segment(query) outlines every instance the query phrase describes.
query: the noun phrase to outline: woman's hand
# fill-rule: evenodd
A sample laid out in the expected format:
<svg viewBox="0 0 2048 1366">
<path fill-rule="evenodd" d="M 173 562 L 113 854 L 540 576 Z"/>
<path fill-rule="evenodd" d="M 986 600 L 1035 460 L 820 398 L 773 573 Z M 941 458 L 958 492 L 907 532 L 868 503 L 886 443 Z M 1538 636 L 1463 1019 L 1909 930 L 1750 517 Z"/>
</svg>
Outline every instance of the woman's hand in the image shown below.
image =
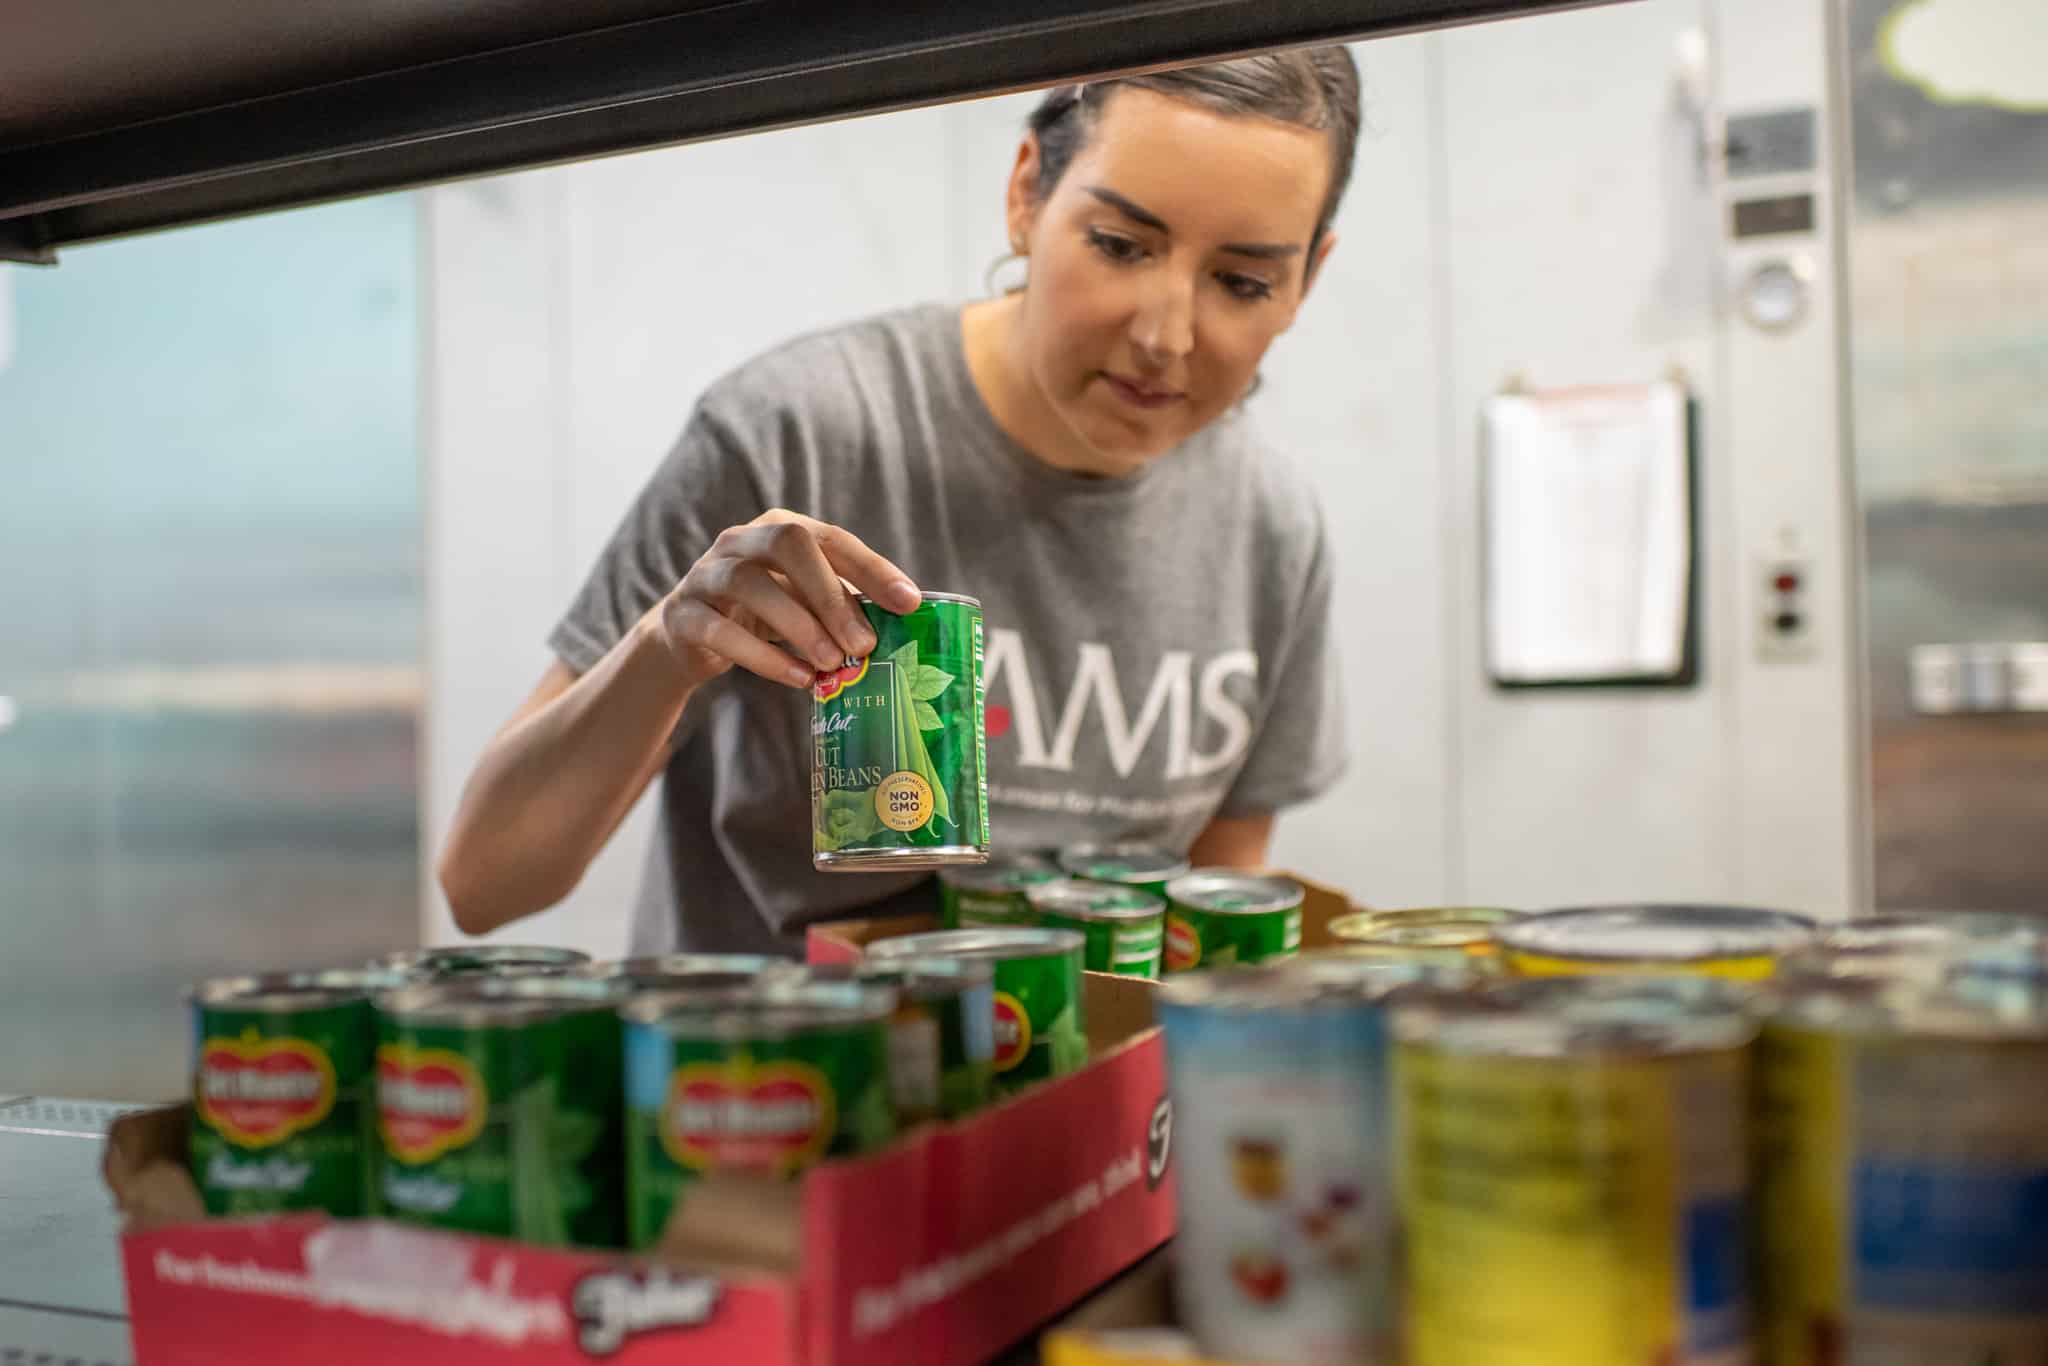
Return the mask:
<svg viewBox="0 0 2048 1366">
<path fill-rule="evenodd" d="M 683 669 L 688 690 L 737 666 L 773 682 L 808 689 L 817 672 L 839 667 L 848 656 L 865 656 L 877 643 L 852 594 L 862 592 L 891 612 L 906 613 L 918 606 L 921 594 L 902 571 L 845 529 L 785 510 L 772 509 L 747 524 L 726 529 L 650 615 L 660 639 Z"/>
</svg>

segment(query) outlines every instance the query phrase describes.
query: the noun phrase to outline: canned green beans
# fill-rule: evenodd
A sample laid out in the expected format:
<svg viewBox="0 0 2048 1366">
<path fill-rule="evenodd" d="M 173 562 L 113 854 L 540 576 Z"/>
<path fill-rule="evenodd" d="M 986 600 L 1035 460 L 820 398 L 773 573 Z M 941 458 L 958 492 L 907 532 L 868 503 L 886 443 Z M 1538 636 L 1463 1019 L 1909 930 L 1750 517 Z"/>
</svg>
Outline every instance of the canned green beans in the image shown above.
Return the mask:
<svg viewBox="0 0 2048 1366">
<path fill-rule="evenodd" d="M 1074 931 L 1031 929 L 977 929 L 917 934 L 876 941 L 866 949 L 871 960 L 886 963 L 906 958 L 945 957 L 989 962 L 993 970 L 994 1083 L 998 1092 L 1013 1091 L 1040 1080 L 1074 1071 L 1086 1063 L 1088 1050 L 1081 983 L 1084 936 Z"/>
<path fill-rule="evenodd" d="M 1135 887 L 1165 900 L 1169 882 L 1190 872 L 1188 860 L 1170 849 L 1137 843 L 1121 842 L 1071 846 L 1058 852 L 1058 864 L 1070 877 Z"/>
<path fill-rule="evenodd" d="M 879 642 L 870 655 L 818 676 L 814 685 L 812 790 L 814 865 L 826 871 L 909 870 L 985 862 L 988 850 L 981 607 L 974 598 L 928 592 L 919 607 L 900 617 L 863 598 L 860 605 Z"/>
<path fill-rule="evenodd" d="M 586 964 L 574 970 L 572 976 L 622 983 L 634 991 L 742 987 L 777 974 L 800 968 L 790 960 L 766 955 L 732 954 L 683 954 L 647 956 Z"/>
<path fill-rule="evenodd" d="M 210 1215 L 237 1215 L 317 1208 L 340 1216 L 373 1212 L 370 1176 L 376 1145 L 369 1094 L 376 1029 L 370 993 L 390 980 L 375 973 L 341 971 L 223 978 L 203 983 L 192 991 L 194 1118 L 189 1146 L 192 1174 Z"/>
<path fill-rule="evenodd" d="M 604 982 L 557 977 L 519 980 L 472 980 L 411 985 L 378 996 L 377 1098 L 382 1148 L 380 1193 L 387 1210 L 415 1222 L 548 1244 L 619 1245 L 622 1232 L 619 1162 L 622 1048 L 616 1011 L 624 989 Z"/>
<path fill-rule="evenodd" d="M 1290 879 L 1218 869 L 1200 870 L 1175 879 L 1166 889 L 1170 903 L 1165 932 L 1165 970 L 1170 973 L 1206 967 L 1267 961 L 1298 953 L 1301 941 L 1302 887 Z"/>
<path fill-rule="evenodd" d="M 400 951 L 385 955 L 371 963 L 372 970 L 401 973 L 411 980 L 434 981 L 471 977 L 543 976 L 567 972 L 589 962 L 589 955 L 569 948 L 487 943 L 446 946 Z"/>
<path fill-rule="evenodd" d="M 1039 855 L 994 855 L 985 866 L 945 868 L 940 873 L 941 924 L 947 929 L 995 926 L 1026 927 L 1036 923 L 1026 895 L 1029 887 L 1062 879 L 1065 875 L 1051 860 Z"/>
<path fill-rule="evenodd" d="M 1041 927 L 1078 931 L 1085 937 L 1084 964 L 1085 970 L 1157 979 L 1160 970 L 1166 908 L 1164 900 L 1134 886 L 1071 879 L 1032 886 L 1026 895 Z"/>
<path fill-rule="evenodd" d="M 626 1104 L 629 1236 L 635 1248 L 654 1244 L 691 1184 L 710 1172 L 730 1170 L 790 1177 L 828 1156 L 868 1151 L 886 1144 L 896 1132 L 889 1078 L 889 1021 L 898 997 L 890 988 L 842 983 L 788 984 L 771 991 L 749 989 L 641 997 L 625 1006 L 627 1090 Z"/>
<path fill-rule="evenodd" d="M 809 966 L 768 984 L 768 991 L 779 990 L 783 983 L 848 982 L 892 988 L 900 997 L 890 1022 L 890 1087 L 900 1126 L 936 1118 L 954 1119 L 983 1107 L 990 1099 L 993 1068 L 993 970 L 987 962 L 952 958 L 906 958 L 875 962 Z"/>
</svg>

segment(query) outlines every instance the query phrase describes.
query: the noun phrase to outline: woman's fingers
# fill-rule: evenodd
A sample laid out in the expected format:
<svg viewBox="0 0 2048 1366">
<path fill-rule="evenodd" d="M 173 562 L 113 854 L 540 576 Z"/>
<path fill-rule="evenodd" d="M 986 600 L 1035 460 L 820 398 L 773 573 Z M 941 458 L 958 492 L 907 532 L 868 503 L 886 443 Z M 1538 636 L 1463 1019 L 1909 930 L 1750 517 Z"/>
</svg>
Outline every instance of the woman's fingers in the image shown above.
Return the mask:
<svg viewBox="0 0 2048 1366">
<path fill-rule="evenodd" d="M 671 599 L 664 626 L 673 641 L 731 663 L 769 681 L 806 689 L 813 683 L 816 669 L 751 631 L 700 597 L 679 595 Z"/>
</svg>

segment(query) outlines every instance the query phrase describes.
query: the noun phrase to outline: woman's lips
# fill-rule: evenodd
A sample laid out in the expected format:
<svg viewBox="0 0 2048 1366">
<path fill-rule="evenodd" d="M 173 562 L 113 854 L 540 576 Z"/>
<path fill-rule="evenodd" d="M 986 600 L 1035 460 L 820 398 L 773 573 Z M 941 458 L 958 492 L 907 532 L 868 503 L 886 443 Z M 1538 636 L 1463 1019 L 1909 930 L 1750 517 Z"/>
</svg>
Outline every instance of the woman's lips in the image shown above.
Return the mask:
<svg viewBox="0 0 2048 1366">
<path fill-rule="evenodd" d="M 1103 377 L 1110 388 L 1119 398 L 1134 406 L 1148 410 L 1162 408 L 1180 400 L 1184 396 L 1178 391 L 1148 386 L 1124 379 L 1108 372 L 1103 372 Z"/>
</svg>

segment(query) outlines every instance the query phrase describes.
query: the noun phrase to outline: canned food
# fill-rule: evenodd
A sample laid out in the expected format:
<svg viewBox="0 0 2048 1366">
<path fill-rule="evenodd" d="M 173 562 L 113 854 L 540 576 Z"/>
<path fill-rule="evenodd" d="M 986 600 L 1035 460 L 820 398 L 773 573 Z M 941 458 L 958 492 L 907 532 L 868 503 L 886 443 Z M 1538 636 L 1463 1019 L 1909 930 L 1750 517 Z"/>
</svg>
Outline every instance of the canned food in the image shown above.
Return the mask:
<svg viewBox="0 0 2048 1366">
<path fill-rule="evenodd" d="M 1434 992 L 1393 1004 L 1399 1211 L 1407 1247 L 1408 1360 L 1412 1366 L 1718 1366 L 1748 1359 L 1744 1263 L 1747 1046 L 1756 1032 L 1736 987 L 1703 979 L 1618 978 L 1506 982 L 1462 993 Z"/>
<path fill-rule="evenodd" d="M 1174 1285 L 1182 1319 L 1206 1358 L 1330 1364 L 1393 1360 L 1399 1309 L 1392 1174 L 1389 1161 L 1385 997 L 1424 974 L 1406 965 L 1307 960 L 1176 975 L 1160 990 L 1159 1013 L 1166 1037 L 1179 1202 Z"/>
<path fill-rule="evenodd" d="M 560 976 L 522 979 L 481 978 L 410 985 L 378 996 L 377 1104 L 382 1145 L 380 1195 L 388 1211 L 414 1222 L 553 1245 L 618 1246 L 622 1240 L 623 1192 L 619 1178 L 622 1043 L 616 1011 L 626 992 L 615 984 Z"/>
<path fill-rule="evenodd" d="M 982 612 L 975 598 L 926 592 L 919 607 L 900 617 L 863 598 L 859 604 L 879 642 L 870 655 L 818 676 L 814 685 L 812 799 L 815 867 L 828 871 L 900 871 L 985 862 L 989 851 L 985 768 Z"/>
<path fill-rule="evenodd" d="M 1494 936 L 1497 925 L 1487 922 L 1446 920 L 1395 923 L 1371 935 L 1355 934 L 1331 946 L 1313 952 L 1311 956 L 1348 956 L 1449 966 L 1468 966 L 1479 971 L 1499 971 L 1499 952 Z"/>
<path fill-rule="evenodd" d="M 1813 941 L 1790 952 L 1780 964 L 1780 976 L 1788 980 L 1866 978 L 1934 985 L 1957 966 L 2025 955 L 2028 946 L 2039 941 L 2048 923 L 2033 917 L 1972 913 L 1882 914 L 1821 929 Z"/>
<path fill-rule="evenodd" d="M 1136 887 L 1163 900 L 1167 898 L 1167 884 L 1191 871 L 1187 859 L 1167 848 L 1131 842 L 1073 845 L 1058 852 L 1057 863 L 1069 877 Z"/>
<path fill-rule="evenodd" d="M 1769 978 L 1784 955 L 1812 940 L 1816 927 L 1811 919 L 1783 912 L 1733 907 L 1686 905 L 1642 905 L 1564 909 L 1533 915 L 1499 929 L 1496 934 L 1510 972 L 1524 976 L 1576 975 L 1593 973 L 1694 974 L 1741 980 Z"/>
<path fill-rule="evenodd" d="M 993 1024 L 994 1006 L 993 969 L 987 962 L 949 958 L 907 958 L 876 962 L 807 966 L 771 981 L 768 990 L 777 990 L 785 983 L 848 982 L 889 987 L 898 993 L 898 1003 L 890 1022 L 890 1079 L 899 1127 L 930 1119 L 960 1117 L 986 1105 L 991 1093 L 994 1050 Z"/>
<path fill-rule="evenodd" d="M 505 977 L 554 975 L 567 972 L 589 962 L 589 955 L 576 950 L 558 947 L 489 943 L 446 946 L 399 951 L 385 955 L 371 963 L 371 969 L 403 974 L 410 979 L 431 981 L 468 977 Z"/>
<path fill-rule="evenodd" d="M 576 969 L 571 975 L 598 980 L 619 982 L 634 990 L 659 990 L 743 987 L 778 973 L 801 970 L 801 965 L 788 959 L 764 955 L 681 953 L 590 963 Z"/>
<path fill-rule="evenodd" d="M 2042 1118 L 2042 1080 L 2048 1076 L 2048 996 L 2038 983 L 1976 983 L 1963 976 L 1933 990 L 1881 979 L 1787 982 L 1764 1023 L 1757 1050 L 1759 1284 L 1764 1360 L 1772 1366 L 1831 1366 L 1845 1362 L 1983 1363 L 2048 1361 L 2048 1122 Z"/>
<path fill-rule="evenodd" d="M 1214 869 L 1200 870 L 1175 879 L 1166 888 L 1170 903 L 1165 932 L 1164 968 L 1168 973 L 1287 957 L 1300 949 L 1303 890 L 1299 884 L 1281 877 Z"/>
<path fill-rule="evenodd" d="M 996 1092 L 1016 1091 L 1030 1083 L 1074 1071 L 1086 1064 L 1088 1052 L 1081 978 L 1084 937 L 1075 931 L 1034 929 L 978 929 L 916 934 L 881 940 L 867 946 L 867 956 L 878 962 L 936 956 L 988 962 L 993 970 L 993 1069 Z"/>
<path fill-rule="evenodd" d="M 630 1242 L 636 1249 L 655 1243 L 691 1184 L 711 1173 L 730 1170 L 790 1178 L 827 1157 L 869 1151 L 887 1143 L 897 1132 L 890 1092 L 888 1023 L 897 995 L 888 988 L 839 983 L 790 984 L 771 992 L 753 989 L 643 996 L 625 1006 L 627 1084 L 626 1120 Z"/>
<path fill-rule="evenodd" d="M 1164 900 L 1135 886 L 1071 879 L 1038 884 L 1027 891 L 1028 902 L 1042 927 L 1073 930 L 1084 935 L 1084 969 L 1156 979 L 1160 973 L 1166 906 Z"/>
<path fill-rule="evenodd" d="M 200 984 L 189 993 L 193 1022 L 193 1106 L 190 1151 L 191 1172 L 209 1215 L 240 1215 L 307 1208 L 354 1216 L 375 1211 L 370 1176 L 376 1145 L 369 1091 L 376 1026 L 369 993 L 392 980 L 385 974 L 346 971 L 272 974 L 217 979 Z"/>
<path fill-rule="evenodd" d="M 1036 923 L 1025 893 L 1031 886 L 1062 879 L 1065 875 L 1050 859 L 1035 854 L 993 855 L 987 865 L 943 868 L 939 876 L 942 926 L 948 929 L 994 926 L 1027 927 Z"/>
<path fill-rule="evenodd" d="M 1524 912 L 1494 907 L 1424 907 L 1358 911 L 1330 920 L 1326 931 L 1334 941 L 1370 940 L 1390 929 L 1417 924 L 1433 924 L 1447 921 L 1498 926 L 1523 918 Z"/>
</svg>

